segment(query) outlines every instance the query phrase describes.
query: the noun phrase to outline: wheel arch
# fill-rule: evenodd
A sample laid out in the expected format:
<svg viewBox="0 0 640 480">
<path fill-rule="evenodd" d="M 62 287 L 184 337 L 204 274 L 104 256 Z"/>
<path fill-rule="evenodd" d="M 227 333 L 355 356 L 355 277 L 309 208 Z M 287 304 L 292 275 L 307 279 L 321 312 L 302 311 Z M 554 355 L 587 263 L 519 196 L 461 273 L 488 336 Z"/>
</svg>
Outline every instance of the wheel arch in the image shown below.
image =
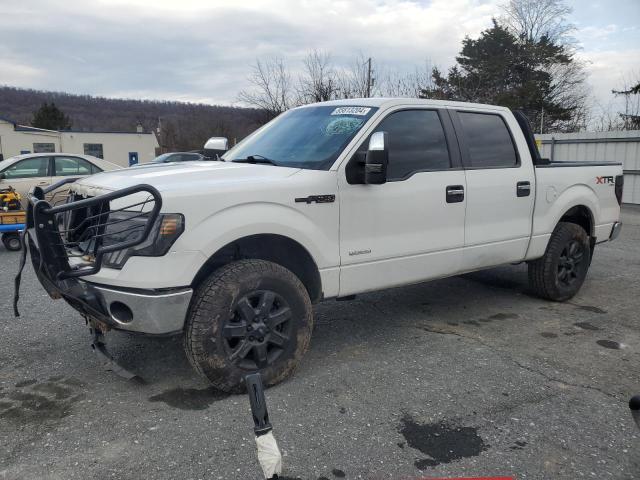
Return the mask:
<svg viewBox="0 0 640 480">
<path fill-rule="evenodd" d="M 199 269 L 192 281 L 192 287 L 195 288 L 215 270 L 233 261 L 244 259 L 256 259 L 268 261 L 278 264 L 288 269 L 298 277 L 305 287 L 312 302 L 316 302 L 322 299 L 322 282 L 318 266 L 309 251 L 297 241 L 283 235 L 268 233 L 245 236 L 232 241 L 217 250 Z"/>
<path fill-rule="evenodd" d="M 594 214 L 588 206 L 581 204 L 573 206 L 563 213 L 557 222 L 565 222 L 577 224 L 585 230 L 590 237 L 593 237 L 595 232 L 595 223 Z"/>
</svg>

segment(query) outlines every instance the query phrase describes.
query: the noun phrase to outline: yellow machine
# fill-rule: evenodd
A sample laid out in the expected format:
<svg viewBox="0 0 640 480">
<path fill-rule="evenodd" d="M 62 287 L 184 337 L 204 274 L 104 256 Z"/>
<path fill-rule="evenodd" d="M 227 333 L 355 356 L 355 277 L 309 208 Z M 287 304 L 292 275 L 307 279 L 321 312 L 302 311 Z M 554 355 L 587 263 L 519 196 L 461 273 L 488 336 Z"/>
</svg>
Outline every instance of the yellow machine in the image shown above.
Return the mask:
<svg viewBox="0 0 640 480">
<path fill-rule="evenodd" d="M 25 212 L 21 209 L 20 196 L 12 187 L 0 190 L 0 229 L 2 242 L 7 250 L 17 251 L 21 249 L 20 233 L 25 227 Z"/>
<path fill-rule="evenodd" d="M 12 187 L 7 187 L 9 188 L 0 189 L 0 210 L 4 211 L 15 210 L 21 210 L 21 198 L 20 194 L 15 191 Z"/>
</svg>

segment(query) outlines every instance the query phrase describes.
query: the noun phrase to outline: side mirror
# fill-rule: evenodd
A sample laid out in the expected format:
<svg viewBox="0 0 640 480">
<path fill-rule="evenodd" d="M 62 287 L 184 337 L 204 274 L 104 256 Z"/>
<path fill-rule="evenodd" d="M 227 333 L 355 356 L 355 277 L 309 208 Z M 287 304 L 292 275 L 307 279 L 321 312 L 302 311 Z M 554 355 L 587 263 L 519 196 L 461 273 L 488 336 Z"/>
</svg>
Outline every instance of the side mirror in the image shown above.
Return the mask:
<svg viewBox="0 0 640 480">
<path fill-rule="evenodd" d="M 388 136 L 386 132 L 376 132 L 371 135 L 365 161 L 365 173 L 364 184 L 382 184 L 386 183 L 387 177 L 388 155 L 388 143 L 387 138 Z"/>
<path fill-rule="evenodd" d="M 205 156 L 216 159 L 216 156 L 224 154 L 228 149 L 228 139 L 225 137 L 212 137 L 204 144 L 204 152 Z"/>
<path fill-rule="evenodd" d="M 6 179 L 6 175 L 3 171 L 3 173 L 0 173 L 0 180 L 4 180 Z"/>
</svg>

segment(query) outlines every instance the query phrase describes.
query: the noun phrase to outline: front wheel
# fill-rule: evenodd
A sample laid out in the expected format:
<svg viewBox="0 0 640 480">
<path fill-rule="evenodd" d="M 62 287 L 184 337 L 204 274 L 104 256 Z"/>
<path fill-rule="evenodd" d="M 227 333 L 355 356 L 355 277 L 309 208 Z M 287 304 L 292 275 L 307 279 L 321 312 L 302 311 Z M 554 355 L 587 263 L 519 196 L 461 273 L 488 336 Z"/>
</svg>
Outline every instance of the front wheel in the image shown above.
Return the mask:
<svg viewBox="0 0 640 480">
<path fill-rule="evenodd" d="M 243 390 L 243 376 L 253 372 L 260 372 L 265 385 L 270 386 L 278 383 L 292 374 L 308 347 L 313 325 L 312 308 L 308 293 L 301 281 L 289 270 L 275 263 L 259 260 L 241 260 L 226 265 L 217 270 L 207 278 L 195 293 L 187 320 L 185 336 L 185 349 L 191 364 L 217 388 L 224 391 L 237 392 Z"/>
<path fill-rule="evenodd" d="M 10 232 L 12 233 L 4 233 L 2 236 L 2 242 L 7 250 L 14 251 L 19 251 L 21 248 L 21 242 L 20 237 L 18 233 Z"/>
<path fill-rule="evenodd" d="M 560 222 L 556 227 L 550 238 L 545 254 L 542 258 L 529 262 L 528 273 L 530 286 L 537 295 L 543 298 L 556 301 L 565 301 L 573 297 L 580 289 L 586 277 L 590 262 L 591 253 L 589 237 L 586 231 L 580 226 L 572 223 Z"/>
</svg>

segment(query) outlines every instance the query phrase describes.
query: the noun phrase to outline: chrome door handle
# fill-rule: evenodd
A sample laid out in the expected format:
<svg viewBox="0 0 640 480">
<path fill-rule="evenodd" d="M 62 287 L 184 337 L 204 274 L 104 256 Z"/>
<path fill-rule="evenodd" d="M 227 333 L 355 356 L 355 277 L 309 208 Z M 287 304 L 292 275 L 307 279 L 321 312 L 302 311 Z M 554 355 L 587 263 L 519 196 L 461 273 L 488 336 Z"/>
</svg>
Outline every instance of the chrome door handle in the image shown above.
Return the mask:
<svg viewBox="0 0 640 480">
<path fill-rule="evenodd" d="M 517 197 L 525 197 L 530 195 L 531 191 L 531 186 L 529 181 L 522 181 L 517 183 L 517 189 L 516 191 Z"/>
<path fill-rule="evenodd" d="M 464 186 L 460 185 L 452 185 L 446 187 L 446 203 L 458 203 L 464 201 Z"/>
</svg>

